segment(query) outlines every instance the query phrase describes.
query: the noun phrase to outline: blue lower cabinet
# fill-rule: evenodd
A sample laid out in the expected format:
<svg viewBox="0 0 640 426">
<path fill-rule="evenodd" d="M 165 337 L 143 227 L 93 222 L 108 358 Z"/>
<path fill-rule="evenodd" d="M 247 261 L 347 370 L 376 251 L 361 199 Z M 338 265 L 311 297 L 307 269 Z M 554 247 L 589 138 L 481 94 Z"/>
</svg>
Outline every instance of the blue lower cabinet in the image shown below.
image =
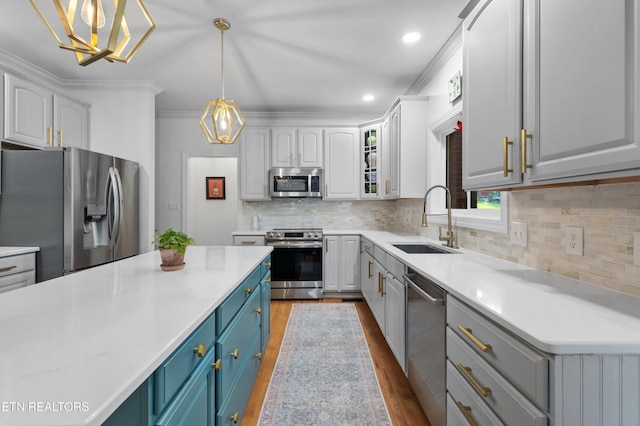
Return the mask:
<svg viewBox="0 0 640 426">
<path fill-rule="evenodd" d="M 205 426 L 213 426 L 215 408 L 213 405 L 215 389 L 215 380 L 213 364 L 214 355 L 214 351 L 210 351 L 204 358 L 201 364 L 196 370 L 191 378 L 184 385 L 159 419 L 155 423 L 156 426 L 190 426 L 194 425 Z"/>
<path fill-rule="evenodd" d="M 149 380 L 147 380 L 122 404 L 118 408 L 101 426 L 139 426 L 149 424 Z"/>
<path fill-rule="evenodd" d="M 240 424 L 260 366 L 262 358 L 262 353 L 260 350 L 261 339 L 260 334 L 260 330 L 256 330 L 249 352 L 249 356 L 246 357 L 240 371 L 235 378 L 234 382 L 231 387 L 231 391 L 224 399 L 220 407 L 216 416 L 216 426 L 231 426 Z"/>
<path fill-rule="evenodd" d="M 260 283 L 262 275 L 260 274 L 261 266 L 257 266 L 252 272 L 242 283 L 239 287 L 238 287 L 220 304 L 216 310 L 216 334 L 220 335 L 223 331 L 230 323 L 237 314 L 240 309 L 257 289 Z"/>
<path fill-rule="evenodd" d="M 261 297 L 262 301 L 261 326 L 261 348 L 263 353 L 265 352 L 268 341 L 270 337 L 270 314 L 271 292 L 271 275 L 269 270 L 261 283 Z"/>
<path fill-rule="evenodd" d="M 217 406 L 220 406 L 228 394 L 239 373 L 242 366 L 249 355 L 253 337 L 260 328 L 261 318 L 261 296 L 260 285 L 247 301 L 216 342 L 217 365 L 216 384 L 216 390 Z"/>
</svg>

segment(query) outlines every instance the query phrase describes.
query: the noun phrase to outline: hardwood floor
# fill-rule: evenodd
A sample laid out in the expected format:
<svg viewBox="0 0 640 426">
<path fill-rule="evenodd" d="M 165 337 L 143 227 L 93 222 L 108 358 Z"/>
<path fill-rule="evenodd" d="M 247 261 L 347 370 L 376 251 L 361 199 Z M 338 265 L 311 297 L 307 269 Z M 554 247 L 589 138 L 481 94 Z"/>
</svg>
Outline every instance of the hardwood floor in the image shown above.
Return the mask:
<svg viewBox="0 0 640 426">
<path fill-rule="evenodd" d="M 354 303 L 358 314 L 368 343 L 376 373 L 393 425 L 429 426 L 429 423 L 407 379 L 388 346 L 370 310 L 364 301 L 343 301 L 340 299 L 324 299 L 321 303 Z M 242 426 L 251 426 L 257 424 L 262 405 L 277 358 L 292 305 L 296 303 L 320 303 L 315 301 L 289 300 L 273 300 L 271 306 L 271 336 L 264 355 L 263 361 L 250 397 L 242 422 Z"/>
</svg>

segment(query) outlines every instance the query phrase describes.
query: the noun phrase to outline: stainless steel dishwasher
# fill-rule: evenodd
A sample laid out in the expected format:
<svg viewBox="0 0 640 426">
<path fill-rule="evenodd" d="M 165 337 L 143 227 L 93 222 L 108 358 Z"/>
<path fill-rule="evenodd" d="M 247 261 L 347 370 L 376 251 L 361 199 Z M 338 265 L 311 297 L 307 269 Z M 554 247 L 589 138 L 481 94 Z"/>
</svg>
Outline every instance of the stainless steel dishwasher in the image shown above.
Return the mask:
<svg viewBox="0 0 640 426">
<path fill-rule="evenodd" d="M 407 373 L 409 381 L 421 404 L 432 426 L 444 426 L 446 422 L 446 386 L 445 381 L 446 369 L 445 334 L 446 321 L 445 302 L 446 292 L 440 287 L 418 274 L 413 269 L 408 269 L 407 274 L 403 275 L 407 288 Z"/>
</svg>

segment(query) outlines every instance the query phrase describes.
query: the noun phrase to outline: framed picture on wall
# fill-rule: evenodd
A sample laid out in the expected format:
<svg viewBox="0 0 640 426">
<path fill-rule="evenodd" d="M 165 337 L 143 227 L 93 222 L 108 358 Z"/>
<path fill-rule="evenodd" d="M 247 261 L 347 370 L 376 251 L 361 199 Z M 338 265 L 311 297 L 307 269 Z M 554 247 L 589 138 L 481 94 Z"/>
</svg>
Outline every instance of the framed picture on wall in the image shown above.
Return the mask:
<svg viewBox="0 0 640 426">
<path fill-rule="evenodd" d="M 206 199 L 225 199 L 225 177 L 206 177 Z"/>
</svg>

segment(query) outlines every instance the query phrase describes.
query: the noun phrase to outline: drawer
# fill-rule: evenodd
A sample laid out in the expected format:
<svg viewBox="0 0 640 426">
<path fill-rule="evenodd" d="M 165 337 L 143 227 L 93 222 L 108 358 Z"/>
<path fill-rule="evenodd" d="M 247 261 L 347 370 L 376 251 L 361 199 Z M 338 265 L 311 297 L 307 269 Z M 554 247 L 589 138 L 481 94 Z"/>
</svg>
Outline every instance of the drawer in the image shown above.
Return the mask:
<svg viewBox="0 0 640 426">
<path fill-rule="evenodd" d="M 32 271 L 28 271 L 0 277 L 0 293 L 6 292 L 27 286 L 35 283 L 35 270 L 30 270 Z"/>
<path fill-rule="evenodd" d="M 261 268 L 257 267 L 241 284 L 220 304 L 216 310 L 216 335 L 220 335 L 224 330 L 245 302 L 251 295 L 258 286 L 261 280 Z"/>
<path fill-rule="evenodd" d="M 233 237 L 233 245 L 238 246 L 265 246 L 265 237 L 262 235 L 253 235 L 249 236 L 245 235 L 237 235 Z"/>
<path fill-rule="evenodd" d="M 200 345 L 204 343 L 205 355 L 212 351 L 215 339 L 215 318 L 212 314 L 208 319 L 203 322 L 190 336 L 154 373 L 154 413 L 158 414 L 162 411 L 166 404 L 170 401 L 192 373 L 195 368 L 199 365 L 206 356 L 201 356 L 196 352 Z"/>
<path fill-rule="evenodd" d="M 271 256 L 267 256 L 261 263 L 260 268 L 260 275 L 262 278 L 263 281 L 268 272 L 270 274 L 271 264 Z M 269 274 L 269 277 L 270 279 L 270 275 Z"/>
<path fill-rule="evenodd" d="M 210 401 L 213 401 L 214 383 L 212 364 L 214 352 L 210 351 L 205 357 L 200 365 L 175 398 L 155 424 L 155 426 L 194 425 L 213 425 L 215 410 Z"/>
<path fill-rule="evenodd" d="M 464 379 L 460 376 L 452 365 L 448 362 L 447 369 L 447 426 L 460 425 L 468 426 L 474 424 L 485 426 L 495 425 L 496 426 L 503 426 L 504 424 L 491 410 L 487 405 L 465 386 Z"/>
<path fill-rule="evenodd" d="M 452 364 L 465 379 L 467 386 L 494 411 L 507 424 L 527 426 L 546 426 L 546 415 L 536 407 L 528 400 L 494 369 L 461 340 L 453 330 L 447 327 L 447 357 Z"/>
<path fill-rule="evenodd" d="M 244 363 L 236 381 L 232 385 L 231 392 L 221 405 L 215 405 L 219 408 L 216 417 L 216 426 L 232 426 L 242 423 L 242 418 L 262 360 L 262 355 L 258 347 L 260 342 L 259 331 L 253 337 L 249 351 L 249 355 Z"/>
<path fill-rule="evenodd" d="M 387 271 L 400 282 L 404 282 L 402 277 L 405 272 L 405 265 L 400 261 L 391 255 L 387 253 L 385 262 Z"/>
<path fill-rule="evenodd" d="M 453 297 L 447 297 L 447 323 L 454 332 L 479 355 L 503 375 L 519 390 L 542 407 L 547 407 L 548 401 L 548 360 L 542 355 L 531 347 L 505 331 L 497 325 Z M 490 345 L 486 352 L 482 350 L 479 345 Z"/>
<path fill-rule="evenodd" d="M 386 253 L 381 247 L 374 245 L 373 257 L 384 267 L 382 268 L 386 268 Z"/>
<path fill-rule="evenodd" d="M 260 330 L 261 320 L 261 300 L 260 287 L 253 294 L 224 332 L 218 339 L 216 343 L 216 363 L 220 363 L 216 376 L 216 398 L 220 404 L 228 394 L 244 362 L 249 354 L 249 350 L 252 343 L 253 336 Z"/>
<path fill-rule="evenodd" d="M 35 270 L 35 253 L 30 253 L 26 254 L 4 257 L 0 258 L 0 277 L 4 276 L 18 273 L 26 271 Z"/>
<path fill-rule="evenodd" d="M 365 238 L 361 237 L 361 252 L 365 252 L 371 255 L 372 257 L 374 254 L 374 244 L 369 240 Z"/>
</svg>

